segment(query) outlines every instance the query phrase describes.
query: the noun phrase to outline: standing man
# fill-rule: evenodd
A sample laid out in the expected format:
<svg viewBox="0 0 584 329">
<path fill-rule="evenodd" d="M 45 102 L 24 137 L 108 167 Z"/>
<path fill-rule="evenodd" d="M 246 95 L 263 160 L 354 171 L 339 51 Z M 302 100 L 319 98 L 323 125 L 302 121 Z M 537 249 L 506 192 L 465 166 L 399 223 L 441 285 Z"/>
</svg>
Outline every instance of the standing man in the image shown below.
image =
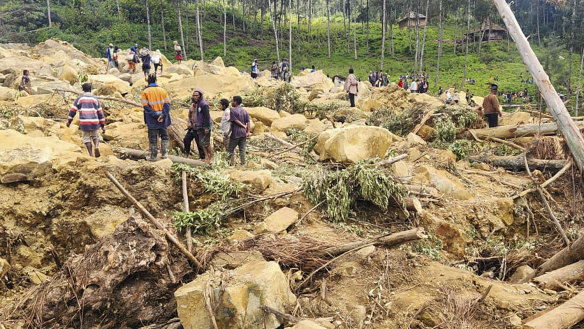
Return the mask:
<svg viewBox="0 0 584 329">
<path fill-rule="evenodd" d="M 483 105 L 483 109 L 484 115 L 488 122 L 489 128 L 498 127 L 498 118 L 503 116 L 503 115 L 500 109 L 499 102 L 497 96 L 498 86 L 495 84 L 491 84 L 491 93 L 484 98 Z"/>
<path fill-rule="evenodd" d="M 161 54 L 159 49 L 157 49 L 153 54 L 152 58 L 151 56 L 151 61 L 154 66 L 155 70 L 154 74 L 157 74 L 158 72 L 158 67 L 160 67 L 160 72 L 162 75 L 163 65 L 161 62 Z"/>
<path fill-rule="evenodd" d="M 355 97 L 358 93 L 358 82 L 354 74 L 354 72 L 353 68 L 349 68 L 349 75 L 345 81 L 344 90 L 349 94 L 349 98 L 351 107 L 355 107 Z"/>
<path fill-rule="evenodd" d="M 417 80 L 412 80 L 412 82 L 410 86 L 410 88 L 409 88 L 411 93 L 416 93 L 418 90 L 418 80 L 416 79 Z"/>
<path fill-rule="evenodd" d="M 252 63 L 251 68 L 251 77 L 255 79 L 256 78 L 258 77 L 258 71 L 259 73 L 258 66 L 258 60 L 256 57 Z"/>
<path fill-rule="evenodd" d="M 223 143 L 226 151 L 228 148 L 231 133 L 230 112 L 229 105 L 229 101 L 226 99 L 221 99 L 219 103 L 220 103 L 220 108 L 223 112 L 223 113 L 220 125 L 223 136 Z"/>
<path fill-rule="evenodd" d="M 147 77 L 148 85 L 141 93 L 141 100 L 144 111 L 144 120 L 148 128 L 148 135 L 150 147 L 150 155 L 146 157 L 146 161 L 156 161 L 158 152 L 158 135 L 161 139 L 161 158 L 166 159 L 168 151 L 169 138 L 166 129 L 171 124 L 170 111 L 171 102 L 167 92 L 156 84 L 156 74 L 152 74 Z"/>
<path fill-rule="evenodd" d="M 197 89 L 193 92 L 192 99 L 192 104 L 189 110 L 188 117 L 188 131 L 184 138 L 185 150 L 188 156 L 193 137 L 194 138 L 199 152 L 200 158 L 206 162 L 211 163 L 213 159 L 213 149 L 211 145 L 211 136 L 212 120 L 210 116 L 208 103 L 204 99 L 202 90 Z"/>
<path fill-rule="evenodd" d="M 232 99 L 229 122 L 231 123 L 231 133 L 227 150 L 231 165 L 235 165 L 235 158 L 234 153 L 236 145 L 239 149 L 239 152 L 241 165 L 245 165 L 246 147 L 246 139 L 251 136 L 250 130 L 251 128 L 250 121 L 250 117 L 247 111 L 241 107 L 242 99 L 240 96 L 234 96 Z"/>
<path fill-rule="evenodd" d="M 90 156 L 100 157 L 99 145 L 99 127 L 105 135 L 105 117 L 99 101 L 91 92 L 92 86 L 90 83 L 83 83 L 82 88 L 84 93 L 75 100 L 70 110 L 66 126 L 70 127 L 72 121 L 77 112 L 79 112 L 79 126 L 82 133 L 82 141 L 85 145 Z M 94 152 L 92 148 L 92 143 L 93 141 Z"/>
<path fill-rule="evenodd" d="M 150 75 L 151 63 L 151 57 L 148 49 L 147 48 L 141 56 L 142 62 L 142 69 L 146 80 L 147 78 L 148 80 L 149 73 Z"/>
<path fill-rule="evenodd" d="M 115 68 L 116 66 L 114 60 L 114 47 L 112 43 L 110 43 L 108 48 L 106 50 L 106 57 L 108 61 L 107 71 L 109 71 L 110 68 Z"/>
<path fill-rule="evenodd" d="M 278 74 L 279 76 L 278 69 L 279 69 L 278 64 L 274 61 L 272 62 L 271 71 L 271 77 L 274 79 L 278 79 Z"/>
</svg>

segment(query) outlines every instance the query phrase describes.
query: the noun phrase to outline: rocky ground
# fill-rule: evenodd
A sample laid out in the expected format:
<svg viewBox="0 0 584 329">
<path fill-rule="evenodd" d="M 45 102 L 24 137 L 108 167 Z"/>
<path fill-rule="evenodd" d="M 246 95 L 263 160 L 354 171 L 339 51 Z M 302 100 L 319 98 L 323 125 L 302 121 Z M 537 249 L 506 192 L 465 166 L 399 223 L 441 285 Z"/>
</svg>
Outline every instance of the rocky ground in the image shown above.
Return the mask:
<svg viewBox="0 0 584 329">
<path fill-rule="evenodd" d="M 507 113 L 502 120 L 501 136 L 484 131 L 485 124 L 461 94 L 459 106 L 444 106 L 440 99 L 427 95 L 412 95 L 394 85 L 380 89 L 360 82 L 357 108 L 350 108 L 341 84 L 318 72 L 294 77 L 290 84 L 270 80 L 268 71 L 255 81 L 217 58 L 209 64 L 190 60 L 179 65 L 166 62 L 158 83 L 173 97 L 172 154 L 180 157 L 189 97 L 195 88 L 201 88 L 209 102 L 239 94 L 253 120 L 253 135 L 249 142 L 248 165 L 228 167 L 218 128 L 213 132 L 217 157 L 211 166 L 192 161 L 193 167 L 169 160 L 146 162 L 127 150 L 147 150 L 147 136 L 138 97 L 145 84 L 142 73 L 130 74 L 125 67 L 105 73 L 105 60 L 91 58 L 63 41 L 49 40 L 34 47 L 16 44 L 0 45 L 0 200 L 0 328 L 273 328 L 521 328 L 525 323 L 534 328 L 533 319 L 577 295 L 583 269 L 579 256 L 571 260 L 573 275 L 552 282 L 539 275 L 556 269 L 541 265 L 566 245 L 534 186 L 534 181 L 545 185 L 545 199 L 571 243 L 578 238 L 583 217 L 580 173 L 569 165 L 563 141 L 553 130 L 546 137 L 526 129 L 552 122 L 548 117 L 524 112 Z M 77 125 L 65 126 L 68 109 L 83 81 L 92 81 L 96 94 L 110 99 L 102 99 L 107 121 L 100 159 L 90 158 L 83 149 Z M 105 174 L 110 172 L 160 223 L 158 228 L 112 184 Z M 16 91 L 23 68 L 32 71 L 33 96 Z M 193 264 L 166 236 L 175 236 L 182 243 L 192 242 Z M 181 175 L 185 171 L 189 211 L 184 211 Z M 525 171 L 522 160 L 525 153 L 533 170 L 533 180 Z M 221 113 L 212 105 L 212 118 L 218 123 Z M 192 241 L 187 241 L 186 230 L 193 231 Z M 559 172 L 557 181 L 543 183 Z"/>
</svg>

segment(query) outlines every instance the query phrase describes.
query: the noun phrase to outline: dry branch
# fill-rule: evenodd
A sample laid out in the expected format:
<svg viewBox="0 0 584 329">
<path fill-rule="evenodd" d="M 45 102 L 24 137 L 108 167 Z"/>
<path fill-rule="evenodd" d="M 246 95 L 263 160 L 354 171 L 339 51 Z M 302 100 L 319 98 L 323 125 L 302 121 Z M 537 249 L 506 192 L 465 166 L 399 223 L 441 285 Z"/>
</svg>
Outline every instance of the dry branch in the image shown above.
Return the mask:
<svg viewBox="0 0 584 329">
<path fill-rule="evenodd" d="M 525 148 L 516 144 L 512 142 L 500 139 L 495 137 L 489 137 L 486 137 L 487 140 L 499 143 L 504 144 L 511 147 L 521 151 L 525 151 Z"/>
<path fill-rule="evenodd" d="M 533 279 L 541 288 L 546 289 L 550 289 L 557 290 L 562 289 L 565 285 L 567 283 L 571 284 L 580 281 L 584 279 L 584 260 L 580 260 L 580 261 L 544 274 Z"/>
<path fill-rule="evenodd" d="M 538 329 L 567 329 L 572 327 L 584 319 L 584 292 L 581 292 L 571 299 L 550 311 L 544 311 L 546 313 L 526 323 L 525 324 L 527 328 Z"/>
<path fill-rule="evenodd" d="M 484 139 L 491 137 L 502 139 L 514 138 L 521 137 L 539 135 L 546 135 L 555 134 L 558 130 L 558 125 L 555 123 L 545 123 L 543 124 L 532 124 L 516 125 L 500 126 L 493 128 L 471 129 L 469 130 L 473 136 Z M 579 121 L 574 123 L 580 129 L 584 128 L 584 121 Z"/>
<path fill-rule="evenodd" d="M 195 256 L 182 245 L 175 236 L 170 233 L 146 208 L 127 191 L 111 173 L 107 172 L 106 175 L 110 180 L 131 203 L 139 209 L 146 218 L 160 230 L 163 231 L 167 239 L 176 246 L 177 246 L 182 253 L 197 266 L 198 269 L 202 269 L 202 266 Z"/>
<path fill-rule="evenodd" d="M 421 121 L 412 131 L 413 134 L 417 134 L 419 131 L 424 125 L 434 114 L 434 110 L 429 110 L 424 116 Z"/>
<path fill-rule="evenodd" d="M 384 236 L 369 240 L 353 242 L 338 246 L 327 248 L 321 251 L 321 256 L 327 256 L 325 255 L 335 256 L 356 248 L 360 248 L 372 245 L 379 245 L 388 248 L 394 247 L 410 241 L 413 241 L 428 238 L 423 228 L 415 228 L 410 230 L 396 233 L 390 235 Z"/>
<path fill-rule="evenodd" d="M 114 151 L 122 154 L 132 158 L 143 159 L 148 155 L 147 151 L 138 150 L 126 148 L 120 148 L 114 148 Z M 169 159 L 174 163 L 179 163 L 188 165 L 193 166 L 204 166 L 209 164 L 199 160 L 190 159 L 171 155 L 168 155 L 168 159 Z"/>
<path fill-rule="evenodd" d="M 386 159 L 379 162 L 379 165 L 390 165 L 392 164 L 408 157 L 408 154 L 401 154 L 401 155 L 391 158 Z"/>
<path fill-rule="evenodd" d="M 555 181 L 560 177 L 571 167 L 572 163 L 571 161 L 568 161 L 565 166 L 552 177 L 540 185 L 543 189 Z M 535 188 L 530 188 L 512 197 L 514 199 L 525 196 L 530 193 L 537 191 L 537 189 Z"/>
<path fill-rule="evenodd" d="M 516 156 L 473 156 L 469 157 L 469 161 L 485 163 L 495 167 L 501 167 L 508 170 L 521 171 L 525 170 L 524 161 L 524 155 L 521 154 Z M 530 167 L 540 170 L 559 170 L 566 165 L 566 160 L 544 160 L 531 158 L 527 160 Z"/>
<path fill-rule="evenodd" d="M 557 253 L 541 265 L 539 267 L 537 270 L 537 275 L 540 276 L 545 273 L 564 267 L 568 265 L 576 262 L 584 258 L 584 235 L 582 235 L 570 245 L 566 247 Z"/>
<path fill-rule="evenodd" d="M 182 192 L 183 196 L 183 200 L 184 212 L 187 213 L 190 211 L 189 208 L 188 194 L 187 187 L 187 172 L 183 170 L 181 174 Z M 186 229 L 187 249 L 190 252 L 192 252 L 192 236 L 191 229 L 190 227 Z"/>
<path fill-rule="evenodd" d="M 566 244 L 566 245 L 570 245 L 570 241 L 566 235 L 566 234 L 551 208 L 545 194 L 544 195 L 544 190 L 535 179 L 532 174 L 526 156 L 524 156 L 524 162 L 525 168 L 528 174 L 536 186 L 536 188 L 540 195 L 540 197 L 544 203 L 547 211 Z"/>
</svg>

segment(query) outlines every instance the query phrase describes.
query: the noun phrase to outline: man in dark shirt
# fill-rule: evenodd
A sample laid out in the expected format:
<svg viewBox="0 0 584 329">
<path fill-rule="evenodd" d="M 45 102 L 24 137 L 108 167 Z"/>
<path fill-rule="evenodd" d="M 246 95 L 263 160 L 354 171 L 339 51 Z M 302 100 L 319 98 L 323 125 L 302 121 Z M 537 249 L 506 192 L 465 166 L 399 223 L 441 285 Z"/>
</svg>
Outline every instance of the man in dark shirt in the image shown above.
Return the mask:
<svg viewBox="0 0 584 329">
<path fill-rule="evenodd" d="M 490 128 L 498 126 L 498 117 L 502 117 L 502 113 L 499 107 L 499 102 L 497 96 L 498 85 L 492 83 L 491 88 L 491 93 L 487 96 L 485 98 L 483 102 L 484 115 L 488 122 Z"/>
<path fill-rule="evenodd" d="M 230 112 L 231 134 L 227 150 L 231 164 L 235 163 L 234 155 L 235 147 L 238 145 L 241 164 L 245 166 L 246 139 L 251 136 L 250 129 L 251 128 L 250 121 L 250 117 L 247 111 L 241 107 L 242 99 L 240 96 L 234 96 L 231 103 L 232 107 Z"/>
</svg>

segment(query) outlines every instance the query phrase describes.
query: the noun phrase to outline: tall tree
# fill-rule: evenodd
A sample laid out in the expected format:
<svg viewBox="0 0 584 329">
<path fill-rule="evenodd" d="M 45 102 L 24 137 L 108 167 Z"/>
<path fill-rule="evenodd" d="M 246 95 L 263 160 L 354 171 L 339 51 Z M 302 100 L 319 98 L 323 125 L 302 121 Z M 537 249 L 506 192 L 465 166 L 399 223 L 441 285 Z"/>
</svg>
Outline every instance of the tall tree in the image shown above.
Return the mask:
<svg viewBox="0 0 584 329">
<path fill-rule="evenodd" d="M 160 0 L 160 6 L 161 20 L 161 24 L 163 36 L 163 40 L 165 52 L 167 49 L 167 44 L 165 27 L 164 14 L 164 5 L 163 0 Z M 119 6 L 119 2 L 118 5 Z M 118 8 L 119 11 L 119 7 Z"/>
<path fill-rule="evenodd" d="M 389 19 L 388 24 L 389 22 L 389 52 L 393 57 L 394 53 L 395 49 L 394 50 L 393 35 L 393 15 L 391 14 L 396 13 L 397 16 L 397 10 L 394 11 L 392 8 L 391 0 L 389 0 L 389 6 L 390 10 Z"/>
<path fill-rule="evenodd" d="M 383 70 L 384 63 L 385 49 L 386 28 L 387 27 L 386 16 L 386 0 L 382 0 L 382 40 L 381 55 L 380 70 Z"/>
<path fill-rule="evenodd" d="M 312 20 L 312 1 L 314 0 L 309 0 L 308 5 L 308 33 L 311 34 Z"/>
<path fill-rule="evenodd" d="M 423 39 L 421 51 L 420 56 L 420 62 L 419 71 L 423 73 L 423 69 L 424 53 L 426 40 L 428 20 L 428 14 L 429 4 L 429 0 L 427 0 L 425 13 L 426 19 L 426 23 L 424 27 L 423 35 Z"/>
<path fill-rule="evenodd" d="M 119 20 L 121 17 L 121 13 L 120 9 L 119 0 L 116 0 L 116 3 L 118 16 Z"/>
<path fill-rule="evenodd" d="M 181 40 L 182 51 L 184 55 L 184 59 L 185 61 L 187 60 L 187 56 L 184 38 L 181 13 L 180 7 L 181 7 L 182 0 L 180 0 L 176 2 L 177 8 L 177 15 L 178 27 Z"/>
<path fill-rule="evenodd" d="M 358 58 L 357 50 L 356 31 L 356 25 L 357 27 L 356 19 L 357 15 L 356 12 L 353 16 L 353 34 L 354 52 L 354 59 L 357 60 Z M 358 8 L 356 1 L 355 0 L 354 7 L 354 8 Z"/>
<path fill-rule="evenodd" d="M 366 12 L 367 28 L 366 45 L 366 52 L 368 55 L 369 51 L 369 37 L 370 33 L 369 20 L 369 0 L 366 0 Z"/>
<path fill-rule="evenodd" d="M 199 0 L 195 0 L 196 12 L 196 20 L 198 39 L 199 47 L 201 59 L 201 61 L 204 61 L 204 55 L 203 46 L 202 35 L 200 19 Z"/>
<path fill-rule="evenodd" d="M 578 80 L 578 84 L 576 90 L 576 99 L 575 103 L 574 112 L 575 116 L 577 117 L 579 113 L 579 98 L 581 93 L 582 85 L 582 72 L 584 64 L 584 46 L 582 49 L 580 65 Z"/>
<path fill-rule="evenodd" d="M 454 35 L 453 50 L 453 55 L 457 56 L 456 55 L 457 43 L 458 43 L 457 36 L 458 27 L 457 26 L 459 20 L 460 12 L 460 8 L 457 4 L 456 10 L 455 27 Z"/>
<path fill-rule="evenodd" d="M 330 0 L 326 0 L 327 19 L 327 37 L 328 53 L 328 57 L 330 60 L 331 56 L 331 46 L 330 27 Z"/>
<path fill-rule="evenodd" d="M 50 28 L 52 25 L 51 13 L 50 2 L 49 0 L 46 0 L 47 6 L 47 8 L 48 22 Z"/>
<path fill-rule="evenodd" d="M 439 27 L 438 44 L 438 48 L 437 61 L 436 68 L 435 85 L 438 86 L 440 69 L 440 59 L 442 55 L 443 32 L 443 9 L 442 4 L 443 6 L 443 0 L 439 0 Z"/>
<path fill-rule="evenodd" d="M 226 35 L 227 13 L 226 0 L 223 0 L 223 44 L 223 57 L 226 57 L 226 44 L 227 40 Z M 262 12 L 263 14 L 263 10 L 262 8 Z M 263 18 L 262 21 L 263 23 Z"/>
<path fill-rule="evenodd" d="M 416 38 L 415 58 L 414 63 L 414 73 L 416 73 L 418 68 L 418 62 L 420 47 L 420 4 L 421 0 L 418 0 L 415 14 L 416 18 L 415 20 Z"/>
<path fill-rule="evenodd" d="M 277 58 L 278 62 L 280 62 L 280 58 L 278 40 L 278 34 L 276 26 L 276 15 L 275 8 L 276 10 L 276 5 L 274 5 L 274 13 L 270 16 L 272 16 L 272 23 L 275 37 L 276 49 Z M 269 7 L 271 7 L 271 0 L 268 0 Z M 274 4 L 275 4 L 277 0 L 274 0 Z"/>
<path fill-rule="evenodd" d="M 148 39 L 149 47 L 150 51 L 152 48 L 152 41 L 151 28 L 149 10 L 150 12 L 149 0 L 145 0 L 146 11 L 147 21 Z"/>
<path fill-rule="evenodd" d="M 231 8 L 232 18 L 233 28 L 234 32 L 236 32 L 235 17 L 235 0 L 231 0 Z"/>
<path fill-rule="evenodd" d="M 471 17 L 470 10 L 471 4 L 470 0 L 468 0 L 467 9 L 467 24 L 466 45 L 465 62 L 464 71 L 462 85 L 462 89 L 464 89 L 466 81 L 468 62 L 469 42 L 470 23 Z"/>
<path fill-rule="evenodd" d="M 292 0 L 288 0 L 289 18 L 289 63 L 290 71 L 292 71 L 292 25 Z"/>
</svg>

